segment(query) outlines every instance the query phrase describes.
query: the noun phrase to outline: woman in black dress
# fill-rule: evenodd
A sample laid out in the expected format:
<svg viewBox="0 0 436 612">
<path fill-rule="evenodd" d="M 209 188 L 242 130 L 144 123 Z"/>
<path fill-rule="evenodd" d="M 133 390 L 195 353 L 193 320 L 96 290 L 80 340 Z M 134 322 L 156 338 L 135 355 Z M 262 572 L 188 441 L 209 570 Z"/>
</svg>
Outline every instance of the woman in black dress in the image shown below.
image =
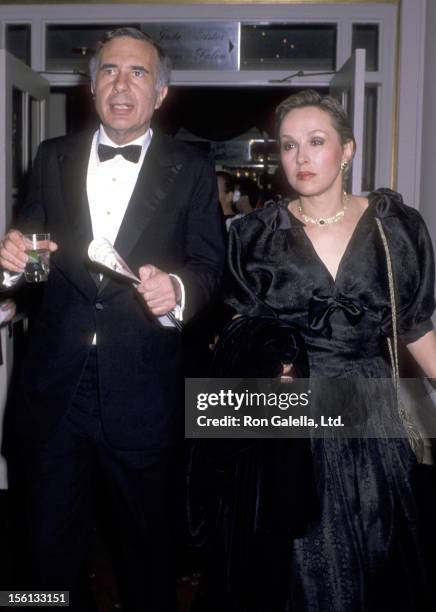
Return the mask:
<svg viewBox="0 0 436 612">
<path fill-rule="evenodd" d="M 404 204 L 399 194 L 384 188 L 364 197 L 343 193 L 344 175 L 351 164 L 355 148 L 354 138 L 343 108 L 332 98 L 307 90 L 285 100 L 277 109 L 281 162 L 291 187 L 300 195 L 288 205 L 271 205 L 231 224 L 229 251 L 230 279 L 227 302 L 237 313 L 251 317 L 271 316 L 297 327 L 305 340 L 312 378 L 326 377 L 352 380 L 356 396 L 365 396 L 365 405 L 381 437 L 312 439 L 312 452 L 322 516 L 310 524 L 304 536 L 294 540 L 289 568 L 289 592 L 285 612 L 372 612 L 376 610 L 422 610 L 425 581 L 419 541 L 417 510 L 411 482 L 417 460 L 405 435 L 391 436 L 402 425 L 393 393 L 385 398 L 372 394 L 365 382 L 368 378 L 390 378 L 392 373 L 387 343 L 393 329 L 385 247 L 376 220 L 380 220 L 392 261 L 399 335 L 427 377 L 436 380 L 436 336 L 430 319 L 434 309 L 434 262 L 431 241 L 419 212 Z"/>
</svg>

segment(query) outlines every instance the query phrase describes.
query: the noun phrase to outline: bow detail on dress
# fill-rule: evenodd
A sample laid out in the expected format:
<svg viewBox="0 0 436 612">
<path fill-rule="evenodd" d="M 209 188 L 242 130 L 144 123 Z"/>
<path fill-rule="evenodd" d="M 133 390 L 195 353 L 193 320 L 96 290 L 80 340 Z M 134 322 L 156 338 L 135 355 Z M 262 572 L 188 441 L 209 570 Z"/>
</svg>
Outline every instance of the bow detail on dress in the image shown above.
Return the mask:
<svg viewBox="0 0 436 612">
<path fill-rule="evenodd" d="M 387 188 L 383 188 L 372 192 L 369 196 L 370 205 L 372 205 L 372 215 L 382 219 L 393 216 L 404 215 L 404 203 L 401 194 Z"/>
<path fill-rule="evenodd" d="M 321 296 L 314 293 L 309 303 L 309 325 L 310 329 L 323 335 L 330 339 L 332 334 L 332 330 L 330 320 L 332 313 L 338 309 L 341 309 L 351 325 L 355 326 L 363 314 L 363 309 L 359 303 L 346 296 L 339 293 L 334 296 Z"/>
</svg>

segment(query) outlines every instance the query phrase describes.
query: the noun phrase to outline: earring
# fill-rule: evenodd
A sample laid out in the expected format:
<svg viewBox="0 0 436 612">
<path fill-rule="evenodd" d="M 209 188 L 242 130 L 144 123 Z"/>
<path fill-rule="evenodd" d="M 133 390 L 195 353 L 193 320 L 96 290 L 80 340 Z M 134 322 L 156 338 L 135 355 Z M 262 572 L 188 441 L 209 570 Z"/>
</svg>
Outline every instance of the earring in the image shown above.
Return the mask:
<svg viewBox="0 0 436 612">
<path fill-rule="evenodd" d="M 342 161 L 341 166 L 340 165 L 342 172 L 345 172 L 347 169 L 349 165 L 349 162 L 347 160 L 343 160 L 345 161 Z"/>
</svg>

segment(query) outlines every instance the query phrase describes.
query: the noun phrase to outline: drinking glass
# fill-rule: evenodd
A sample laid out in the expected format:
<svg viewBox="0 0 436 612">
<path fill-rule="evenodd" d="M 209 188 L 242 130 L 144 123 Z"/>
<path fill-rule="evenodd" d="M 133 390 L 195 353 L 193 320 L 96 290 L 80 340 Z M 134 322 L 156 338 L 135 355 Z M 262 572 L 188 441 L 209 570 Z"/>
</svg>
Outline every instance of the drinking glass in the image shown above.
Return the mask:
<svg viewBox="0 0 436 612">
<path fill-rule="evenodd" d="M 48 281 L 50 254 L 49 247 L 50 237 L 50 233 L 34 233 L 32 234 L 25 234 L 24 238 L 26 245 L 26 253 L 28 257 L 28 261 L 25 268 L 24 275 L 26 282 L 33 283 Z"/>
</svg>

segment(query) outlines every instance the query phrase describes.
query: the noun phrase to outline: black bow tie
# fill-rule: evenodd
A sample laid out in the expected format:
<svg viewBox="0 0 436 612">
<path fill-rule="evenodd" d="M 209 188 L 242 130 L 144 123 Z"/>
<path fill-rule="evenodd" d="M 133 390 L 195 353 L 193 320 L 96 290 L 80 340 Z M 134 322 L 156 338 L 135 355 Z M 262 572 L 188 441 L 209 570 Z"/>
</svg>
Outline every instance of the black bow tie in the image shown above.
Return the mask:
<svg viewBox="0 0 436 612">
<path fill-rule="evenodd" d="M 138 162 L 141 154 L 142 148 L 140 145 L 129 145 L 122 147 L 114 147 L 102 144 L 98 144 L 98 155 L 101 162 L 103 162 L 113 158 L 118 154 L 122 155 L 125 159 L 131 162 L 136 163 Z"/>
</svg>

